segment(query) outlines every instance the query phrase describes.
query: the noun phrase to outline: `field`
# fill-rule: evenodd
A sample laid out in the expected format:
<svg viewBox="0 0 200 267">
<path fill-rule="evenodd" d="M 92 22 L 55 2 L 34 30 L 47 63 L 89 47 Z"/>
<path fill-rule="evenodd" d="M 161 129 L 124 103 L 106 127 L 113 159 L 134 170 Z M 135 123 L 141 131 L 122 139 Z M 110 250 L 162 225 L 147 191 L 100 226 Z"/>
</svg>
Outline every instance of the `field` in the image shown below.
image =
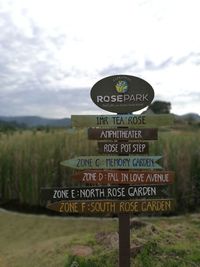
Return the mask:
<svg viewBox="0 0 200 267">
<path fill-rule="evenodd" d="M 95 218 L 67 218 L 17 214 L 0 210 L 0 227 L 1 231 L 0 246 L 0 267 L 70 267 L 74 266 L 83 267 L 118 267 L 118 220 L 114 218 L 107 219 Z M 132 220 L 131 239 L 131 267 L 196 267 L 200 266 L 200 214 L 193 214 L 176 217 L 159 217 L 153 218 L 143 217 Z"/>
<path fill-rule="evenodd" d="M 186 128 L 160 129 L 159 134 L 159 140 L 150 144 L 150 155 L 163 155 L 163 159 L 158 162 L 166 170 L 175 171 L 174 197 L 176 201 L 176 210 L 168 217 L 136 217 L 131 223 L 131 254 L 132 266 L 143 267 L 192 267 L 200 266 L 200 217 L 199 213 L 200 199 L 200 128 Z M 111 218 L 53 217 L 42 215 L 27 215 L 7 212 L 0 210 L 0 227 L 1 231 L 0 246 L 0 267 L 52 267 L 114 267 L 118 266 L 118 218 Z M 78 185 L 70 177 L 74 170 L 59 165 L 61 161 L 78 156 L 90 155 L 98 155 L 96 141 L 88 141 L 86 130 L 59 129 L 33 130 L 22 131 L 9 131 L 0 134 L 0 203 L 3 208 L 9 204 L 34 211 L 38 208 L 46 205 L 40 201 L 40 187 L 71 186 Z"/>
<path fill-rule="evenodd" d="M 61 161 L 72 158 L 76 156 L 93 155 L 98 155 L 96 141 L 91 141 L 87 140 L 87 133 L 85 129 L 80 130 L 62 129 L 50 129 L 43 131 L 30 130 L 13 132 L 1 133 L 0 138 L 0 191 L 1 205 L 13 200 L 19 204 L 35 206 L 42 205 L 40 201 L 40 188 L 47 186 L 69 186 L 77 184 L 70 177 L 74 170 L 59 165 Z M 200 130 L 197 128 L 187 129 L 162 129 L 159 133 L 159 140 L 150 143 L 150 155 L 162 155 L 163 157 L 159 164 L 166 170 L 175 171 L 175 179 L 174 192 L 177 204 L 177 212 L 195 211 L 200 202 Z"/>
</svg>

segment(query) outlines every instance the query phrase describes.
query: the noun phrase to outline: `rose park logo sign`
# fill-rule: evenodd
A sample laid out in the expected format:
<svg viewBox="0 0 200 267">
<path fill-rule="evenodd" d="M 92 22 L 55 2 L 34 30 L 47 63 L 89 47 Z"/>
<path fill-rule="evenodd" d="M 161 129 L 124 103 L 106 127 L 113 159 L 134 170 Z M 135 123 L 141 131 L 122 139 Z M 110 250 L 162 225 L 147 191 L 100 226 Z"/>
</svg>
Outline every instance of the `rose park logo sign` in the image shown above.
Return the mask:
<svg viewBox="0 0 200 267">
<path fill-rule="evenodd" d="M 115 76 L 110 76 L 103 79 L 97 82 L 92 88 L 91 93 L 91 97 L 94 103 L 101 108 L 108 111 L 118 113 L 130 113 L 142 109 L 147 106 L 151 103 L 154 97 L 154 91 L 151 85 L 144 80 L 140 78 L 134 76 L 126 75 L 113 75 Z"/>
</svg>

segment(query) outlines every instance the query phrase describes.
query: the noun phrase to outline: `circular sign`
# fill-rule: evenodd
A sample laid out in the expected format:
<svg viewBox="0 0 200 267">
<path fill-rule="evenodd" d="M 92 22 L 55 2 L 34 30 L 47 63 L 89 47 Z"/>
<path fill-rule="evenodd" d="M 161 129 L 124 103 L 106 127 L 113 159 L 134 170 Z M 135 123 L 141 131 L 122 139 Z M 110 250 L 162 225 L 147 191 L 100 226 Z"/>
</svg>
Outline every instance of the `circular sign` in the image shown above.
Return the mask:
<svg viewBox="0 0 200 267">
<path fill-rule="evenodd" d="M 122 113 L 130 113 L 144 108 L 150 105 L 154 97 L 154 91 L 151 85 L 144 80 L 140 78 L 134 76 L 126 75 L 115 75 L 104 78 L 99 81 L 92 87 L 91 92 L 91 98 L 96 105 L 105 110 L 112 112 L 124 114 Z"/>
</svg>

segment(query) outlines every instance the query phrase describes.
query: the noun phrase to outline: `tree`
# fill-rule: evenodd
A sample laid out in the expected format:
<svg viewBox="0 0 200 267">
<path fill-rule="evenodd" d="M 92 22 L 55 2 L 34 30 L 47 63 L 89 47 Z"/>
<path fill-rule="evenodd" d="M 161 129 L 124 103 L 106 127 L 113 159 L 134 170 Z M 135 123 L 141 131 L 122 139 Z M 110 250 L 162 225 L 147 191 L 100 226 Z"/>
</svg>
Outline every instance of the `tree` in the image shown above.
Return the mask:
<svg viewBox="0 0 200 267">
<path fill-rule="evenodd" d="M 171 109 L 171 104 L 170 102 L 160 101 L 155 101 L 148 107 L 147 111 L 151 110 L 153 113 L 158 114 L 169 114 Z"/>
</svg>

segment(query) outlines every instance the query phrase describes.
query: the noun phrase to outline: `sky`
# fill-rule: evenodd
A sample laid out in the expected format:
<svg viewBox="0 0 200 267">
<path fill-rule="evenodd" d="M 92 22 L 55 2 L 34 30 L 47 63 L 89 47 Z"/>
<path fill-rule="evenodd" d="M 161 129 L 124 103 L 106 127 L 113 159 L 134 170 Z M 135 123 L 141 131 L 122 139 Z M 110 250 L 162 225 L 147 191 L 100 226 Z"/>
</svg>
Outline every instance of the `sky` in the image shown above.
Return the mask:
<svg viewBox="0 0 200 267">
<path fill-rule="evenodd" d="M 144 79 L 154 88 L 155 94 L 154 100 L 160 100 L 170 102 L 172 107 L 171 112 L 180 115 L 191 112 L 200 114 L 200 36 L 199 32 L 200 18 L 200 0 L 77 0 L 0 0 L 0 116 L 7 116 L 36 115 L 44 117 L 59 118 L 69 117 L 73 114 L 109 114 L 92 103 L 90 96 L 90 90 L 95 83 L 104 77 L 121 74 L 132 75 Z"/>
</svg>

